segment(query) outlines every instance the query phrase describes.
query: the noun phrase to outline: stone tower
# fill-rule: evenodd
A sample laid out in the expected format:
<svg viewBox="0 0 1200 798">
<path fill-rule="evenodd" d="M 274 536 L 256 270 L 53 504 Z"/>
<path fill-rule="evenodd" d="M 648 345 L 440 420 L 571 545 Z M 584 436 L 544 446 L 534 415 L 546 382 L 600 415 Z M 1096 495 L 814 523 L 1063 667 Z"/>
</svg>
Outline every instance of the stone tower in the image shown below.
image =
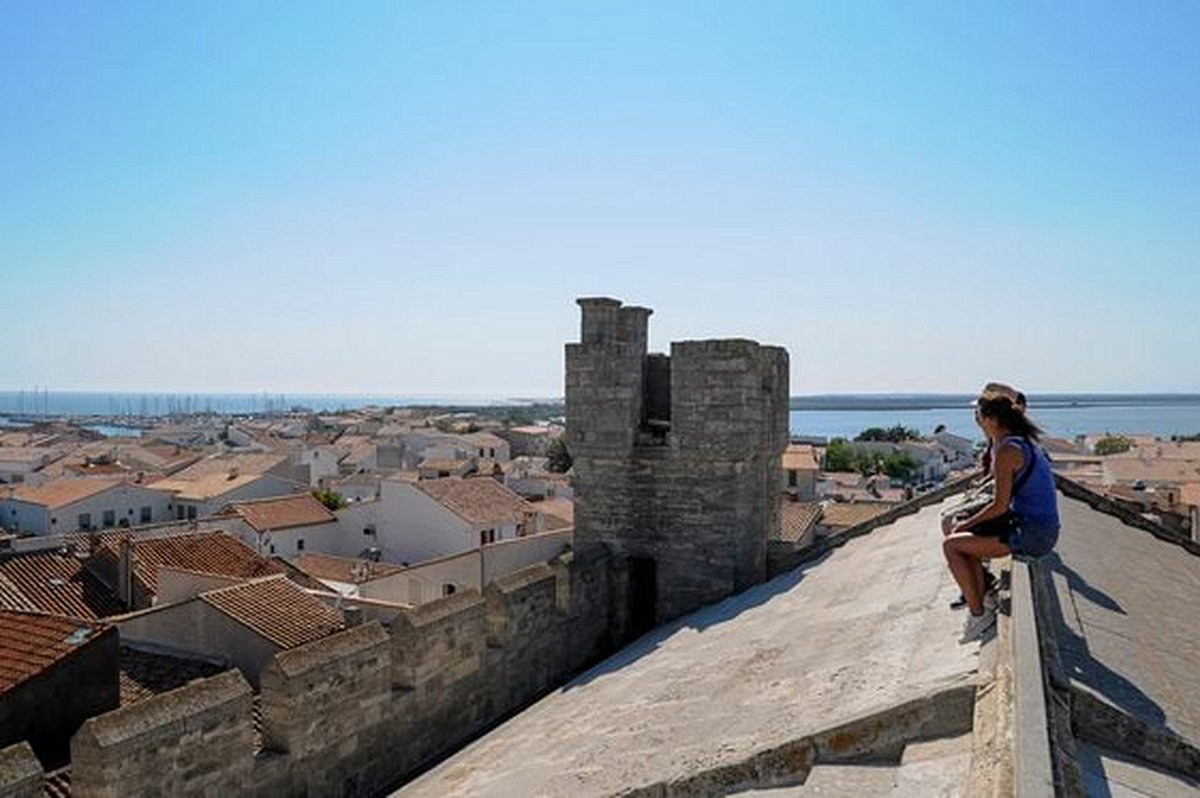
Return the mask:
<svg viewBox="0 0 1200 798">
<path fill-rule="evenodd" d="M 626 639 L 656 625 L 765 580 L 767 537 L 778 521 L 781 456 L 788 442 L 788 355 L 784 349 L 741 339 L 674 342 L 669 356 L 647 353 L 649 310 L 606 298 L 578 299 L 582 310 L 581 341 L 566 345 L 566 406 L 568 443 L 575 462 L 575 540 L 579 550 L 604 546 L 612 556 L 616 639 Z"/>
</svg>

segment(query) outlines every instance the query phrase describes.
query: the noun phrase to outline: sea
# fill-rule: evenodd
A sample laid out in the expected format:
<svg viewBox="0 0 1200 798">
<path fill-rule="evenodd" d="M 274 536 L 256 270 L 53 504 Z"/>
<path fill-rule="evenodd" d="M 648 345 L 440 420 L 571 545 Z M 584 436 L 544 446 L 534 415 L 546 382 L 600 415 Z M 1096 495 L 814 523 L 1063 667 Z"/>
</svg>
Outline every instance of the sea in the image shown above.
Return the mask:
<svg viewBox="0 0 1200 798">
<path fill-rule="evenodd" d="M 419 396 L 319 394 L 110 394 L 106 393 L 12 391 L 0 393 L 0 425 L 15 423 L 7 413 L 25 420 L 38 413 L 60 416 L 104 416 L 89 426 L 108 436 L 137 434 L 137 419 L 175 412 L 214 412 L 232 414 L 262 414 L 298 407 L 319 411 L 347 410 L 367 406 L 515 406 L 562 401 L 554 398 L 538 399 L 485 396 Z M 951 432 L 977 441 L 983 436 L 975 424 L 969 395 L 870 394 L 793 397 L 789 423 L 793 435 L 821 438 L 852 437 L 868 427 L 890 427 L 898 424 L 928 434 L 942 424 Z M 1144 434 L 1160 437 L 1200 434 L 1200 394 L 1046 394 L 1030 396 L 1029 414 L 1049 435 L 1068 438 L 1087 433 Z M 117 416 L 131 421 L 128 427 L 112 423 Z"/>
</svg>

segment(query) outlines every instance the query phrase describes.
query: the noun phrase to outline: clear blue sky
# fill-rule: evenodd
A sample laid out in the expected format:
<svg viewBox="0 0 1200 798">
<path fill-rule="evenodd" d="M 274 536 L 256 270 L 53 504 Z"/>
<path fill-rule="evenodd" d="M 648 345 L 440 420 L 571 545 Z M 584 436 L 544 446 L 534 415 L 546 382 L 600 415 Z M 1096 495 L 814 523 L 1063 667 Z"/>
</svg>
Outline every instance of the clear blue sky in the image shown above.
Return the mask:
<svg viewBox="0 0 1200 798">
<path fill-rule="evenodd" d="M 792 352 L 792 391 L 970 391 L 992 376 L 1035 390 L 1200 390 L 1200 3 L 699 3 L 172 3 L 5 3 L 0 20 L 0 389 L 234 391 L 546 395 L 561 393 L 562 343 L 577 336 L 576 295 L 606 294 L 653 307 L 652 341 L 736 335 L 782 344 Z"/>
</svg>

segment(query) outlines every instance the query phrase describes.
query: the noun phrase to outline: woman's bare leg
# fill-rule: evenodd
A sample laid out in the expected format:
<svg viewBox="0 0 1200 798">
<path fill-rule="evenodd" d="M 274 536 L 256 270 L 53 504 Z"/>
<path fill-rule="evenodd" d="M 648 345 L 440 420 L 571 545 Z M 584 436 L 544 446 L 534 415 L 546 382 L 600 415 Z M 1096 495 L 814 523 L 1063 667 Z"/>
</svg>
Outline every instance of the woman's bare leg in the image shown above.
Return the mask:
<svg viewBox="0 0 1200 798">
<path fill-rule="evenodd" d="M 977 615 L 983 611 L 983 583 L 982 560 L 986 558 L 1001 557 L 1010 553 L 1008 547 L 995 538 L 978 536 L 968 533 L 954 533 L 944 539 L 943 549 L 951 570 L 963 593 L 971 613 Z"/>
</svg>

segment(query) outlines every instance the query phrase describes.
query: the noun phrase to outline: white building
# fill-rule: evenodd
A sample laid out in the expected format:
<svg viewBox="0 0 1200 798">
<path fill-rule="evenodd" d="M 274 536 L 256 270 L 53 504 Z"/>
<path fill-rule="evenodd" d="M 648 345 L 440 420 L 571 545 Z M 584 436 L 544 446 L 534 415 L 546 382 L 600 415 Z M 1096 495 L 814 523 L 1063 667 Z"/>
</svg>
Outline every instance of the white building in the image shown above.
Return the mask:
<svg viewBox="0 0 1200 798">
<path fill-rule="evenodd" d="M 305 486 L 271 474 L 240 474 L 234 471 L 226 474 L 219 473 L 188 479 L 177 476 L 154 483 L 157 489 L 170 492 L 173 496 L 172 509 L 175 518 L 181 520 L 208 517 L 232 502 L 286 495 L 305 490 Z"/>
<path fill-rule="evenodd" d="M 37 447 L 24 447 L 2 446 L 0 450 L 0 482 L 13 483 L 24 482 L 30 474 L 43 467 L 56 457 L 54 450 Z"/>
<path fill-rule="evenodd" d="M 163 522 L 170 519 L 172 496 L 167 491 L 118 479 L 87 478 L 54 480 L 38 486 L 25 485 L 9 489 L 6 495 L 0 492 L 0 525 L 12 532 L 42 535 L 70 533 L 98 529 L 124 527 Z"/>
<path fill-rule="evenodd" d="M 326 553 L 344 550 L 339 540 L 342 535 L 335 515 L 308 492 L 232 503 L 221 509 L 214 517 L 238 521 L 226 527 L 227 531 L 263 556 L 275 555 L 291 557 L 308 552 Z"/>
</svg>

